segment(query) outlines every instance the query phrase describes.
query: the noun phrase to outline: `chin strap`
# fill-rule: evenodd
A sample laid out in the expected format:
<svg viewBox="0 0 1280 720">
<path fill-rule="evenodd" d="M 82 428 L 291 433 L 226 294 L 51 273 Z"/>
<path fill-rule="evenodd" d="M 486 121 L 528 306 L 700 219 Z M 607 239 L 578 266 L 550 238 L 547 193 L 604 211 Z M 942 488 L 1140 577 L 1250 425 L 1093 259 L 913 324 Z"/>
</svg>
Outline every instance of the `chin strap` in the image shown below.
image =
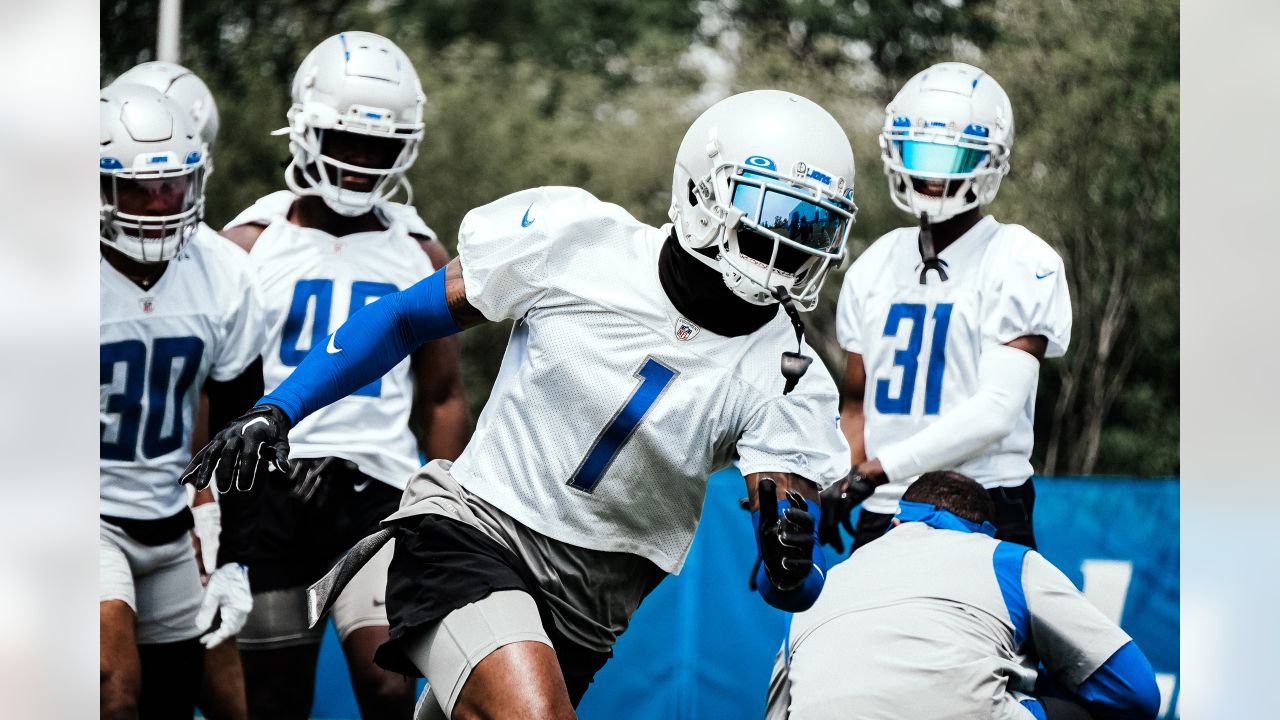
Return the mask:
<svg viewBox="0 0 1280 720">
<path fill-rule="evenodd" d="M 928 271 L 932 269 L 936 271 L 943 283 L 949 279 L 945 269 L 945 262 L 938 258 L 933 245 L 931 228 L 926 211 L 920 213 L 920 226 L 918 238 L 920 254 L 922 258 L 923 265 L 919 278 L 919 284 L 925 285 Z"/>
<path fill-rule="evenodd" d="M 781 285 L 774 287 L 771 292 L 774 298 L 779 302 L 791 321 L 796 333 L 797 343 L 797 352 L 783 351 L 781 358 L 781 372 L 786 381 L 783 393 L 785 395 L 792 391 L 813 362 L 812 358 L 801 353 L 804 327 L 798 312 L 795 308 L 790 293 Z"/>
</svg>

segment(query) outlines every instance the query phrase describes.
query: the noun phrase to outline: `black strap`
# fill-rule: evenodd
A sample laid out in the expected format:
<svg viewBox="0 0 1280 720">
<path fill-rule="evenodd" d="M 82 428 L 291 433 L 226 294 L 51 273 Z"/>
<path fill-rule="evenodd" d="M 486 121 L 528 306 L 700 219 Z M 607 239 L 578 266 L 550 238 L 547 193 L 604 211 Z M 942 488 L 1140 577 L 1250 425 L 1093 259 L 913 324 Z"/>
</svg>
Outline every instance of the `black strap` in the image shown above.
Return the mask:
<svg viewBox="0 0 1280 720">
<path fill-rule="evenodd" d="M 801 353 L 804 326 L 798 312 L 795 308 L 789 293 L 783 286 L 775 286 L 772 290 L 772 295 L 779 302 L 788 316 L 796 333 L 797 351 L 793 353 L 788 351 L 782 353 L 781 360 L 781 372 L 786 381 L 783 393 L 785 395 L 792 391 L 811 365 L 814 359 Z"/>
<path fill-rule="evenodd" d="M 922 212 L 920 216 L 920 226 L 918 238 L 919 250 L 923 263 L 919 278 L 919 284 L 924 285 L 929 270 L 935 270 L 943 283 L 949 279 L 945 269 L 946 262 L 937 257 L 934 247 L 931 228 L 927 213 Z"/>
</svg>

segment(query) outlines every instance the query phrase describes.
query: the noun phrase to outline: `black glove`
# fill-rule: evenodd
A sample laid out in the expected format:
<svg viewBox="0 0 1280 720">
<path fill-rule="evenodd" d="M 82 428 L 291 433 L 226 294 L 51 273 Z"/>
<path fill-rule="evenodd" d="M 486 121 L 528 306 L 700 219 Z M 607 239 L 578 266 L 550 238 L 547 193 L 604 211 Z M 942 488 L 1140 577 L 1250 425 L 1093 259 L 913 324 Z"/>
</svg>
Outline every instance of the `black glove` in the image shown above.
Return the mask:
<svg viewBox="0 0 1280 720">
<path fill-rule="evenodd" d="M 787 498 L 791 505 L 779 516 L 775 481 L 766 477 L 758 483 L 759 511 L 759 525 L 757 537 L 766 574 L 771 583 L 780 591 L 792 590 L 801 585 L 809 574 L 813 563 L 812 557 L 815 544 L 813 515 L 806 509 L 804 498 L 794 490 L 788 490 Z"/>
<path fill-rule="evenodd" d="M 820 542 L 831 546 L 839 553 L 844 553 L 844 544 L 839 528 L 842 524 L 850 535 L 854 534 L 851 518 L 852 510 L 873 494 L 877 485 L 855 469 L 848 476 L 825 489 L 820 493 L 821 507 L 818 536 Z"/>
<path fill-rule="evenodd" d="M 233 489 L 246 492 L 252 488 L 262 464 L 269 462 L 274 463 L 274 469 L 288 473 L 290 466 L 288 459 L 289 447 L 287 435 L 292 424 L 283 411 L 273 405 L 259 405 L 230 423 L 213 437 L 209 443 L 193 457 L 182 476 L 182 483 L 191 483 L 200 491 L 215 481 L 217 492 L 226 493 Z"/>
<path fill-rule="evenodd" d="M 351 478 L 359 473 L 359 468 L 355 463 L 340 457 L 329 456 L 321 458 L 301 459 L 291 462 L 290 479 L 292 485 L 291 494 L 304 504 L 325 505 L 335 490 L 335 486 L 345 482 L 347 488 L 351 487 Z"/>
</svg>

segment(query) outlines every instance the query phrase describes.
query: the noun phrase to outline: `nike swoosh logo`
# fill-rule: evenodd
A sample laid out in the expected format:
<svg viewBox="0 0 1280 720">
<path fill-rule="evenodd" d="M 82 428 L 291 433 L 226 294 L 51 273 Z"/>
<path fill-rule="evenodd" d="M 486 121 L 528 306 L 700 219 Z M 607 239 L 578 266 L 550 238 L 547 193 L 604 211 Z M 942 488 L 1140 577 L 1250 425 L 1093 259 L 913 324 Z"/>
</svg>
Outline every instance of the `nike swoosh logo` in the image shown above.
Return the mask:
<svg viewBox="0 0 1280 720">
<path fill-rule="evenodd" d="M 269 422 L 266 418 L 260 417 L 252 420 L 245 424 L 241 430 L 243 436 L 246 433 L 248 429 L 259 423 L 265 424 L 269 424 Z"/>
<path fill-rule="evenodd" d="M 343 350 L 335 345 L 336 336 L 336 332 L 330 335 L 326 348 L 327 354 L 335 354 L 339 353 Z"/>
<path fill-rule="evenodd" d="M 531 210 L 533 203 L 531 204 L 524 214 L 521 221 L 521 226 L 526 227 L 530 226 L 537 219 L 529 219 L 529 211 Z"/>
<path fill-rule="evenodd" d="M 1057 271 L 1050 271 L 1047 273 L 1042 274 L 1038 272 L 1036 274 L 1036 279 L 1043 279 L 1048 277 Z"/>
<path fill-rule="evenodd" d="M 371 481 L 367 479 L 357 484 L 353 484 L 353 490 L 356 492 L 361 492 L 366 489 Z"/>
</svg>

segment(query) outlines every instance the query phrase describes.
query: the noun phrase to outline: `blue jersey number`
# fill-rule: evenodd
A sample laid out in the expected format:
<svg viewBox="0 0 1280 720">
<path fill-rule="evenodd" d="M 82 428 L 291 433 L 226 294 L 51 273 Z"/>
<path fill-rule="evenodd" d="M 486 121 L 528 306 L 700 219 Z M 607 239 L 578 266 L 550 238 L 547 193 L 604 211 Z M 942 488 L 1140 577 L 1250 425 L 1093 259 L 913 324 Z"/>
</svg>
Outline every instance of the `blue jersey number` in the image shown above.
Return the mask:
<svg viewBox="0 0 1280 720">
<path fill-rule="evenodd" d="M 304 279 L 296 284 L 291 304 L 283 326 L 280 350 L 280 362 L 285 366 L 296 367 L 313 348 L 326 345 L 330 332 L 330 320 L 334 281 L 329 279 Z M 357 281 L 352 284 L 351 297 L 347 317 L 374 300 L 385 295 L 397 292 L 398 288 L 390 283 Z M 376 398 L 380 396 L 381 382 L 380 377 L 352 394 Z M 314 307 L 310 336 L 304 348 L 300 346 L 302 331 L 308 311 Z"/>
<path fill-rule="evenodd" d="M 891 396 L 890 380 L 884 377 L 876 382 L 875 409 L 882 414 L 910 414 L 918 372 L 927 306 L 917 303 L 897 303 L 891 306 L 884 330 L 884 337 L 897 337 L 902 330 L 903 321 L 910 321 L 910 332 L 907 347 L 895 352 L 894 364 L 903 368 L 901 387 L 897 396 Z M 934 323 L 931 348 L 926 371 L 924 410 L 925 414 L 939 414 L 946 358 L 945 348 L 953 304 L 943 303 L 936 306 L 933 313 Z"/>
<path fill-rule="evenodd" d="M 183 399 L 195 380 L 204 346 L 199 338 L 188 336 L 155 339 L 148 364 L 146 344 L 139 340 L 127 340 L 100 345 L 100 384 L 121 386 L 121 390 L 106 396 L 103 412 L 120 417 L 115 440 L 106 440 L 106 424 L 101 427 L 100 459 L 130 461 L 139 455 L 149 459 L 166 455 L 180 448 L 187 440 L 183 414 Z M 146 392 L 148 410 L 146 418 L 142 418 L 142 401 Z M 140 429 L 142 437 L 141 448 L 138 443 Z"/>
<path fill-rule="evenodd" d="M 568 482 L 572 486 L 589 493 L 593 492 L 605 472 L 643 420 L 649 410 L 679 372 L 649 356 L 634 374 L 640 381 L 638 386 L 598 436 L 584 459 Z"/>
</svg>

